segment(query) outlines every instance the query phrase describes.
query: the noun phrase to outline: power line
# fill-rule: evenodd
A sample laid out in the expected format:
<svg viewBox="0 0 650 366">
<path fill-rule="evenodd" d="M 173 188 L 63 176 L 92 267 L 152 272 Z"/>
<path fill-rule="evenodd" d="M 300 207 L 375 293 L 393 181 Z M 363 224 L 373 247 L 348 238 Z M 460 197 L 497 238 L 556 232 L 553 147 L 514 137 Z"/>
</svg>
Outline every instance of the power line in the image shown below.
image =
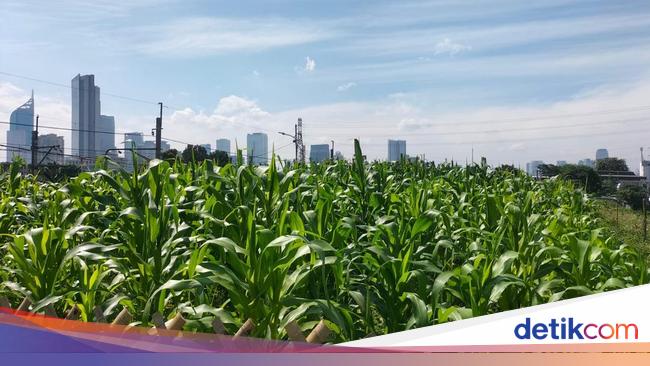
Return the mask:
<svg viewBox="0 0 650 366">
<path fill-rule="evenodd" d="M 48 84 L 54 86 L 61 87 L 73 90 L 83 90 L 83 88 L 76 88 L 69 85 L 64 84 L 41 79 L 16 74 L 2 71 L 0 71 L 0 74 L 17 78 Z M 140 103 L 157 105 L 159 103 L 142 99 L 125 96 L 108 92 L 102 91 L 102 95 L 109 96 L 121 99 Z"/>
<path fill-rule="evenodd" d="M 519 128 L 497 129 L 487 130 L 465 131 L 437 132 L 421 132 L 401 133 L 396 135 L 403 136 L 428 136 L 426 135 L 439 136 L 470 135 L 475 134 L 488 134 L 499 133 L 518 132 L 544 130 L 548 130 L 562 128 L 571 128 L 588 126 L 592 126 L 627 123 L 643 122 L 647 122 L 648 118 L 638 118 L 634 119 L 615 120 L 592 122 L 569 124 L 563 125 L 527 127 Z M 380 137 L 386 134 L 372 135 L 365 134 L 365 136 Z"/>
<path fill-rule="evenodd" d="M 446 122 L 434 123 L 425 124 L 425 127 L 466 125 L 477 125 L 491 123 L 504 123 L 523 122 L 554 119 L 579 117 L 611 114 L 631 112 L 647 111 L 650 110 L 650 106 L 636 106 L 634 107 L 624 108 L 581 113 L 526 117 L 505 119 L 498 119 L 471 121 L 471 120 L 466 121 L 458 120 Z M 323 124 L 328 124 L 339 123 L 344 125 L 342 126 L 318 126 L 319 123 L 315 123 L 309 127 L 312 129 L 325 129 L 329 128 L 344 129 L 356 129 L 361 127 L 351 126 L 357 124 L 363 127 L 371 125 L 375 127 L 396 127 L 394 126 L 378 126 L 372 122 L 357 122 L 329 121 Z"/>
<path fill-rule="evenodd" d="M 115 132 L 98 130 L 78 129 L 55 126 L 39 125 L 39 128 L 55 130 L 67 131 L 82 132 L 105 134 L 120 135 L 133 133 L 134 131 L 124 132 Z M 10 125 L 25 126 L 33 128 L 33 125 L 27 124 L 16 123 L 12 123 L 8 121 L 0 121 L 0 124 Z M 134 132 L 140 133 L 145 134 L 139 131 Z"/>
<path fill-rule="evenodd" d="M 408 145 L 428 145 L 432 146 L 445 145 L 466 145 L 473 144 L 478 145 L 482 144 L 503 143 L 508 143 L 526 141 L 546 140 L 553 139 L 565 139 L 589 137 L 614 135 L 635 134 L 641 132 L 650 132 L 650 128 L 645 129 L 638 129 L 626 131 L 611 132 L 584 134 L 557 136 L 547 136 L 528 138 L 505 139 L 493 140 L 452 142 L 412 142 Z M 362 145 L 384 145 L 386 142 L 362 142 Z"/>
</svg>

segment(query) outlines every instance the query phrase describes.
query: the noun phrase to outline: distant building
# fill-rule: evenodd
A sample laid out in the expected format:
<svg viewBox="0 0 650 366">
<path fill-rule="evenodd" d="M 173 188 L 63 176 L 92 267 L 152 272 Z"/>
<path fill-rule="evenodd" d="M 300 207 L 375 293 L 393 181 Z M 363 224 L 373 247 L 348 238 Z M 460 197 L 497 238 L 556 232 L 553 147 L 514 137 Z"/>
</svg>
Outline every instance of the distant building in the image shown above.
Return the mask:
<svg viewBox="0 0 650 366">
<path fill-rule="evenodd" d="M 7 161 L 10 162 L 17 156 L 21 157 L 27 164 L 31 163 L 31 154 L 32 132 L 34 124 L 34 101 L 33 92 L 31 98 L 26 102 L 11 113 L 9 124 L 9 129 L 6 134 L 7 152 Z"/>
<path fill-rule="evenodd" d="M 314 144 L 316 145 L 311 145 L 310 150 L 310 161 L 313 162 L 322 162 L 329 159 L 330 153 L 330 149 L 328 144 Z"/>
<path fill-rule="evenodd" d="M 131 147 L 131 143 L 127 143 L 128 140 L 136 145 L 140 145 L 143 144 L 144 140 L 144 135 L 140 132 L 128 132 L 124 134 L 124 144 L 125 148 L 129 148 Z"/>
<path fill-rule="evenodd" d="M 39 149 L 38 158 L 38 163 L 45 165 L 52 164 L 62 165 L 65 163 L 64 156 L 64 138 L 55 134 L 45 134 L 43 135 L 39 135 L 38 140 Z"/>
<path fill-rule="evenodd" d="M 604 148 L 602 148 L 596 150 L 596 161 L 608 158 L 609 157 L 608 152 L 608 150 Z"/>
<path fill-rule="evenodd" d="M 206 152 L 208 155 L 212 153 L 212 151 L 211 144 L 203 144 L 199 145 L 202 146 L 206 151 Z"/>
<path fill-rule="evenodd" d="M 155 159 L 156 155 L 155 146 L 156 148 L 155 141 L 151 140 L 145 140 L 141 146 L 138 146 L 139 150 L 138 153 L 143 156 L 150 160 Z M 161 152 L 166 152 L 164 151 L 170 150 L 170 146 L 168 142 L 164 140 L 161 140 Z"/>
<path fill-rule="evenodd" d="M 345 160 L 345 159 L 343 155 L 340 151 L 336 151 L 334 155 L 335 160 Z"/>
<path fill-rule="evenodd" d="M 406 157 L 406 140 L 388 140 L 388 161 L 394 162 L 395 161 L 399 161 L 402 157 Z"/>
<path fill-rule="evenodd" d="M 268 153 L 268 137 L 265 133 L 261 133 L 257 133 L 247 134 L 247 155 L 249 164 L 258 165 L 267 165 L 269 160 Z"/>
<path fill-rule="evenodd" d="M 640 164 L 639 175 L 646 178 L 646 183 L 650 184 L 650 160 L 645 159 L 643 148 L 640 149 L 641 155 L 641 159 Z"/>
<path fill-rule="evenodd" d="M 221 151 L 229 153 L 231 152 L 230 140 L 222 138 L 223 139 L 217 139 L 216 141 L 215 150 L 217 151 Z"/>
<path fill-rule="evenodd" d="M 94 85 L 94 75 L 78 75 L 73 78 L 71 83 L 72 95 L 72 111 L 71 116 L 72 132 L 72 140 L 71 144 L 72 154 L 93 159 L 98 155 L 95 136 L 95 132 L 98 124 L 97 122 L 100 116 L 100 88 Z"/>
<path fill-rule="evenodd" d="M 560 167 L 561 166 L 567 165 L 567 161 L 563 160 L 559 160 L 556 162 L 556 166 Z"/>
<path fill-rule="evenodd" d="M 526 164 L 526 170 L 529 176 L 537 176 L 538 174 L 538 169 L 540 165 L 544 164 L 544 162 L 542 161 L 536 160 L 530 162 Z"/>
<path fill-rule="evenodd" d="M 97 121 L 96 127 L 95 140 L 95 144 L 97 151 L 97 155 L 102 155 L 108 152 L 109 156 L 117 157 L 116 151 L 107 151 L 115 148 L 115 121 L 114 116 L 100 115 Z"/>
<path fill-rule="evenodd" d="M 587 159 L 580 160 L 577 165 L 586 166 L 593 168 L 595 167 L 595 161 L 591 159 L 587 158 Z"/>
<path fill-rule="evenodd" d="M 136 160 L 138 164 L 145 164 L 147 159 L 150 160 L 155 158 L 155 141 L 149 140 L 144 140 L 143 134 L 139 132 L 129 132 L 124 134 L 125 139 L 124 142 L 124 161 L 126 170 L 131 171 L 134 169 L 133 153 L 132 148 L 135 152 Z M 161 140 L 161 152 L 165 152 L 171 148 L 168 142 L 164 140 Z"/>
</svg>

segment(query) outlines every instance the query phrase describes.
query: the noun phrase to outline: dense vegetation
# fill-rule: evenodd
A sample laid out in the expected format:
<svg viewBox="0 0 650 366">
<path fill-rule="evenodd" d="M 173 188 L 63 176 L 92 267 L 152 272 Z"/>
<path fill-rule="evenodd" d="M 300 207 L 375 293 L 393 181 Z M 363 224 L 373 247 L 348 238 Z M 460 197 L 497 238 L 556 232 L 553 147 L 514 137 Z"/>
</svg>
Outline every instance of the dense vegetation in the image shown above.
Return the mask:
<svg viewBox="0 0 650 366">
<path fill-rule="evenodd" d="M 358 144 L 354 160 L 306 166 L 254 167 L 238 164 L 219 167 L 210 160 L 197 163 L 154 161 L 134 174 L 114 169 L 107 160 L 100 171 L 86 172 L 63 183 L 42 183 L 13 167 L 0 178 L 1 292 L 16 306 L 25 295 L 32 299 L 34 313 L 53 303 L 59 313 L 76 304 L 83 320 L 93 321 L 93 306 L 100 304 L 109 320 L 125 305 L 143 324 L 150 324 L 153 311 L 170 318 L 179 312 L 189 320 L 184 329 L 208 331 L 211 320 L 218 316 L 232 332 L 249 317 L 257 324 L 252 336 L 285 338 L 283 326 L 292 319 L 308 329 L 323 317 L 334 331 L 337 342 L 532 305 L 649 282 L 645 258 L 600 230 L 594 204 L 569 182 L 557 179 L 537 181 L 518 171 L 474 165 L 465 168 L 419 162 L 365 163 Z"/>
</svg>

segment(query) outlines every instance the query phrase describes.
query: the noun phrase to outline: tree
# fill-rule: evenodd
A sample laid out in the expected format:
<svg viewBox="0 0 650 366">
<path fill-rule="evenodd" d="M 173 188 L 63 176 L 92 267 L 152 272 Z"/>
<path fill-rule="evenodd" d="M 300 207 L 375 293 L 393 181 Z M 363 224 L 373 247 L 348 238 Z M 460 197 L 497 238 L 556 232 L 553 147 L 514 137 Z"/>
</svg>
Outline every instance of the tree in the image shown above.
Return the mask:
<svg viewBox="0 0 650 366">
<path fill-rule="evenodd" d="M 208 155 L 206 150 L 203 146 L 197 145 L 189 145 L 182 151 L 182 158 L 183 162 L 187 163 L 193 161 L 200 162 L 207 159 Z"/>
<path fill-rule="evenodd" d="M 176 159 L 179 153 L 177 149 L 171 149 L 163 152 L 162 153 L 161 158 L 164 160 L 168 161 L 172 161 Z"/>
<path fill-rule="evenodd" d="M 599 172 L 609 171 L 614 172 L 628 172 L 629 170 L 627 165 L 624 159 L 613 157 L 601 159 L 596 162 L 596 170 Z"/>
<path fill-rule="evenodd" d="M 623 201 L 627 204 L 633 209 L 638 210 L 642 209 L 643 201 L 646 197 L 645 187 L 635 186 L 623 186 L 616 193 L 617 197 Z"/>
<path fill-rule="evenodd" d="M 561 171 L 560 167 L 553 164 L 542 164 L 538 166 L 538 171 L 542 177 L 551 177 L 559 175 Z"/>
<path fill-rule="evenodd" d="M 584 188 L 589 193 L 594 193 L 600 190 L 601 186 L 601 179 L 597 172 L 593 168 L 586 166 L 567 164 L 559 167 L 559 176 L 564 179 L 572 180 L 578 185 Z"/>
<path fill-rule="evenodd" d="M 228 153 L 223 151 L 222 151 L 217 150 L 210 154 L 209 158 L 213 160 L 218 164 L 216 165 L 222 166 L 222 167 L 229 163 L 230 163 L 230 157 Z"/>
</svg>

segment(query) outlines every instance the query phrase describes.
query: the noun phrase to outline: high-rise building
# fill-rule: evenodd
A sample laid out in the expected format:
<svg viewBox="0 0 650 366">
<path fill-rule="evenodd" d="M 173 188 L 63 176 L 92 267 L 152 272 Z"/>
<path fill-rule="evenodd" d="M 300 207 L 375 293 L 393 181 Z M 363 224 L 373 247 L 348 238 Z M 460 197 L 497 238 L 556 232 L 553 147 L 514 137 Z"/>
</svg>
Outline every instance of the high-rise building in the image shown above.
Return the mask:
<svg viewBox="0 0 650 366">
<path fill-rule="evenodd" d="M 322 162 L 328 159 L 329 159 L 330 153 L 329 145 L 327 144 L 315 144 L 310 146 L 310 161 L 313 162 Z"/>
<path fill-rule="evenodd" d="M 38 140 L 39 149 L 38 158 L 38 163 L 47 165 L 50 164 L 56 164 L 60 165 L 64 164 L 64 137 L 54 134 L 45 134 L 43 135 L 39 135 Z"/>
<path fill-rule="evenodd" d="M 249 164 L 258 165 L 267 165 L 269 160 L 268 151 L 268 136 L 264 133 L 258 133 L 247 134 L 247 155 Z"/>
<path fill-rule="evenodd" d="M 97 151 L 97 155 L 101 155 L 106 153 L 107 151 L 110 156 L 116 156 L 115 152 L 108 151 L 108 150 L 115 149 L 115 121 L 114 116 L 100 115 L 96 127 L 95 139 L 95 143 Z"/>
<path fill-rule="evenodd" d="M 16 156 L 20 157 L 27 163 L 31 163 L 31 153 L 32 133 L 34 122 L 34 101 L 33 92 L 31 98 L 26 102 L 11 113 L 10 118 L 9 129 L 6 134 L 7 150 L 7 161 L 11 162 Z"/>
<path fill-rule="evenodd" d="M 72 128 L 72 140 L 71 144 L 72 154 L 87 158 L 93 159 L 98 155 L 96 143 L 95 132 L 100 114 L 100 89 L 94 84 L 94 75 L 78 75 L 72 79 L 72 112 L 71 116 Z"/>
<path fill-rule="evenodd" d="M 394 162 L 395 161 L 399 161 L 402 157 L 406 157 L 406 140 L 388 140 L 388 161 Z"/>
<path fill-rule="evenodd" d="M 539 166 L 545 163 L 542 161 L 536 160 L 530 162 L 526 164 L 526 170 L 529 176 L 537 176 Z"/>
<path fill-rule="evenodd" d="M 604 148 L 601 148 L 596 150 L 596 161 L 608 158 L 609 157 L 608 152 L 608 150 Z"/>
<path fill-rule="evenodd" d="M 231 148 L 229 139 L 221 138 L 223 139 L 217 139 L 216 141 L 216 145 L 215 150 L 218 151 L 222 151 L 230 154 L 230 150 Z"/>
<path fill-rule="evenodd" d="M 567 161 L 563 160 L 558 160 L 556 163 L 556 165 L 560 167 L 562 166 L 567 165 Z"/>
<path fill-rule="evenodd" d="M 211 154 L 212 153 L 211 144 L 202 144 L 199 146 L 201 146 L 205 149 L 207 154 Z"/>
<path fill-rule="evenodd" d="M 127 149 L 131 147 L 131 143 L 135 144 L 136 146 L 141 145 L 142 145 L 144 141 L 144 137 L 142 133 L 140 132 L 128 132 L 124 134 L 124 148 Z M 128 145 L 127 141 L 129 141 Z"/>
<path fill-rule="evenodd" d="M 594 160 L 588 158 L 586 159 L 580 160 L 578 163 L 578 165 L 585 166 L 589 167 L 594 168 L 595 164 Z"/>
</svg>

